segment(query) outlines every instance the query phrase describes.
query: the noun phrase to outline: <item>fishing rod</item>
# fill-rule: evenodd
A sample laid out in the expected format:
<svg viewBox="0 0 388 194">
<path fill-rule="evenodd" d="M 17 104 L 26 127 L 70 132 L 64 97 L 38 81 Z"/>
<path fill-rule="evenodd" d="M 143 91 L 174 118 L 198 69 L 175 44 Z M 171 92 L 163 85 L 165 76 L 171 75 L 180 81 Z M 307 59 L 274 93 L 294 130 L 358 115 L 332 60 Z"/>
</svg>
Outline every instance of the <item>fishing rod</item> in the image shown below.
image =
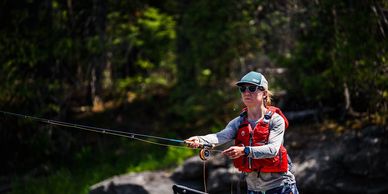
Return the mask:
<svg viewBox="0 0 388 194">
<path fill-rule="evenodd" d="M 208 144 L 204 143 L 200 144 L 198 148 L 193 148 L 186 146 L 191 143 L 187 140 L 175 139 L 143 134 L 123 131 L 115 130 L 104 128 L 77 124 L 49 119 L 27 115 L 16 113 L 0 110 L 0 113 L 4 113 L 2 114 L 20 118 L 33 120 L 52 125 L 55 125 L 65 127 L 73 128 L 105 134 L 123 137 L 137 140 L 148 143 L 162 146 L 182 148 L 191 149 L 200 149 L 199 153 L 199 157 L 204 161 L 203 166 L 203 170 L 204 182 L 205 194 L 207 189 L 206 186 L 206 178 L 205 161 L 211 157 L 211 152 L 222 152 L 222 150 L 218 150 L 214 149 L 216 146 L 212 144 Z M 145 138 L 151 139 L 160 140 L 168 142 L 172 142 L 182 144 L 186 144 L 185 146 L 181 145 L 176 145 L 164 143 L 160 143 L 155 141 L 148 140 Z"/>
<path fill-rule="evenodd" d="M 196 149 L 198 148 L 191 148 L 186 146 L 161 143 L 155 141 L 147 140 L 146 138 L 150 139 L 159 140 L 167 142 L 172 142 L 182 144 L 187 144 L 191 143 L 186 140 L 175 139 L 156 136 L 130 132 L 115 130 L 105 128 L 89 126 L 60 121 L 43 118 L 27 115 L 16 113 L 0 110 L 0 113 L 21 118 L 33 120 L 48 124 L 66 127 L 73 128 L 105 134 L 123 137 L 137 140 L 152 144 L 160 145 L 161 146 L 174 147 L 190 149 Z M 219 150 L 212 150 L 215 146 L 211 144 L 200 144 L 199 149 L 201 149 L 199 155 L 202 160 L 207 160 L 210 156 L 210 151 L 222 152 Z"/>
</svg>

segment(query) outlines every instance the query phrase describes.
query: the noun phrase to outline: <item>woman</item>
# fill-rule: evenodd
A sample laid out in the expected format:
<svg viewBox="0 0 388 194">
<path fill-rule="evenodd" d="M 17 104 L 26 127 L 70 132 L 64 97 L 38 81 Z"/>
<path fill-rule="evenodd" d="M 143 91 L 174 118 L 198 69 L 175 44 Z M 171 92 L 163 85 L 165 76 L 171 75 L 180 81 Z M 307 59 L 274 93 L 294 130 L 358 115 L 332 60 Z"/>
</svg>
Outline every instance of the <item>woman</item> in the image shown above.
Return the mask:
<svg viewBox="0 0 388 194">
<path fill-rule="evenodd" d="M 225 129 L 217 133 L 203 136 L 194 136 L 186 140 L 189 146 L 196 148 L 203 144 L 221 144 L 235 139 L 235 145 L 221 152 L 233 160 L 234 166 L 247 175 L 246 179 L 248 190 L 248 194 L 257 194 L 292 193 L 297 194 L 298 192 L 294 175 L 290 171 L 289 161 L 286 149 L 283 145 L 284 133 L 288 124 L 287 120 L 278 108 L 269 106 L 271 102 L 271 93 L 268 89 L 268 82 L 262 74 L 257 72 L 252 71 L 247 74 L 236 84 L 241 92 L 242 100 L 246 107 L 239 116 L 230 121 Z"/>
</svg>

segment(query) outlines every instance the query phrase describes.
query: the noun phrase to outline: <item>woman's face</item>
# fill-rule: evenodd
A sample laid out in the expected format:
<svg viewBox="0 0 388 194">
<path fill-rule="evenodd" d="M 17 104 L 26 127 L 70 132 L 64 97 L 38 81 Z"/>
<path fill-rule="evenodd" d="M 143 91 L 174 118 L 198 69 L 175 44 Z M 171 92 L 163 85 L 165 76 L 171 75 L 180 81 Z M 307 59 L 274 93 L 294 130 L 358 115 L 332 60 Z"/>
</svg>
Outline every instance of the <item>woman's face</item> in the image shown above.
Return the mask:
<svg viewBox="0 0 388 194">
<path fill-rule="evenodd" d="M 263 100 L 265 95 L 265 91 L 261 90 L 258 86 L 251 84 L 245 84 L 241 86 L 239 86 L 243 102 L 247 107 L 254 106 L 260 106 L 263 104 Z"/>
</svg>

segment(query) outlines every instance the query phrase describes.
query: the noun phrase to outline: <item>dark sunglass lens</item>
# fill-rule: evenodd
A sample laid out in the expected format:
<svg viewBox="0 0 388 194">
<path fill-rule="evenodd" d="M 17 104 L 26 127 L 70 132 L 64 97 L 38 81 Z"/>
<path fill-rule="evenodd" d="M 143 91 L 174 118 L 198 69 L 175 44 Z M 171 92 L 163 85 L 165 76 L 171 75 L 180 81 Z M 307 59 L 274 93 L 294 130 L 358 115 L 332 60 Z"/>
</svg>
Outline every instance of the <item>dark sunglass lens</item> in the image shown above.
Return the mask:
<svg viewBox="0 0 388 194">
<path fill-rule="evenodd" d="M 244 86 L 240 86 L 239 89 L 241 93 L 244 93 L 246 91 L 246 87 Z"/>
<path fill-rule="evenodd" d="M 248 88 L 251 93 L 255 92 L 257 88 L 257 86 L 249 86 Z"/>
</svg>

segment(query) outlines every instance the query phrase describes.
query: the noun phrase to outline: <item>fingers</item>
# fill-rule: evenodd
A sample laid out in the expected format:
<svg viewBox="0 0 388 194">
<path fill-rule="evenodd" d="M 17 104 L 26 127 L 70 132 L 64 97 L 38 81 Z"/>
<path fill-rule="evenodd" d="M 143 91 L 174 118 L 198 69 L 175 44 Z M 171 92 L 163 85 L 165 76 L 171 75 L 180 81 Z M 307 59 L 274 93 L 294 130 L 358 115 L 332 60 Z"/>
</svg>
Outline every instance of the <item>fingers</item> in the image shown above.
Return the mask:
<svg viewBox="0 0 388 194">
<path fill-rule="evenodd" d="M 199 139 L 197 136 L 192 136 L 194 137 L 191 137 L 183 141 L 190 147 L 193 148 L 198 148 L 200 146 Z"/>
<path fill-rule="evenodd" d="M 232 147 L 230 148 L 229 148 L 223 151 L 222 153 L 230 158 L 232 158 L 236 157 L 236 153 Z"/>
<path fill-rule="evenodd" d="M 242 156 L 240 156 L 234 155 L 236 156 L 231 156 L 230 159 L 236 159 L 240 157 Z"/>
<path fill-rule="evenodd" d="M 229 157 L 229 158 L 234 159 L 238 158 L 244 155 L 243 149 L 244 149 L 243 147 L 233 146 L 223 151 L 222 153 Z"/>
<path fill-rule="evenodd" d="M 233 147 L 229 147 L 229 148 L 223 151 L 222 153 L 228 155 L 232 153 L 233 151 Z"/>
</svg>

